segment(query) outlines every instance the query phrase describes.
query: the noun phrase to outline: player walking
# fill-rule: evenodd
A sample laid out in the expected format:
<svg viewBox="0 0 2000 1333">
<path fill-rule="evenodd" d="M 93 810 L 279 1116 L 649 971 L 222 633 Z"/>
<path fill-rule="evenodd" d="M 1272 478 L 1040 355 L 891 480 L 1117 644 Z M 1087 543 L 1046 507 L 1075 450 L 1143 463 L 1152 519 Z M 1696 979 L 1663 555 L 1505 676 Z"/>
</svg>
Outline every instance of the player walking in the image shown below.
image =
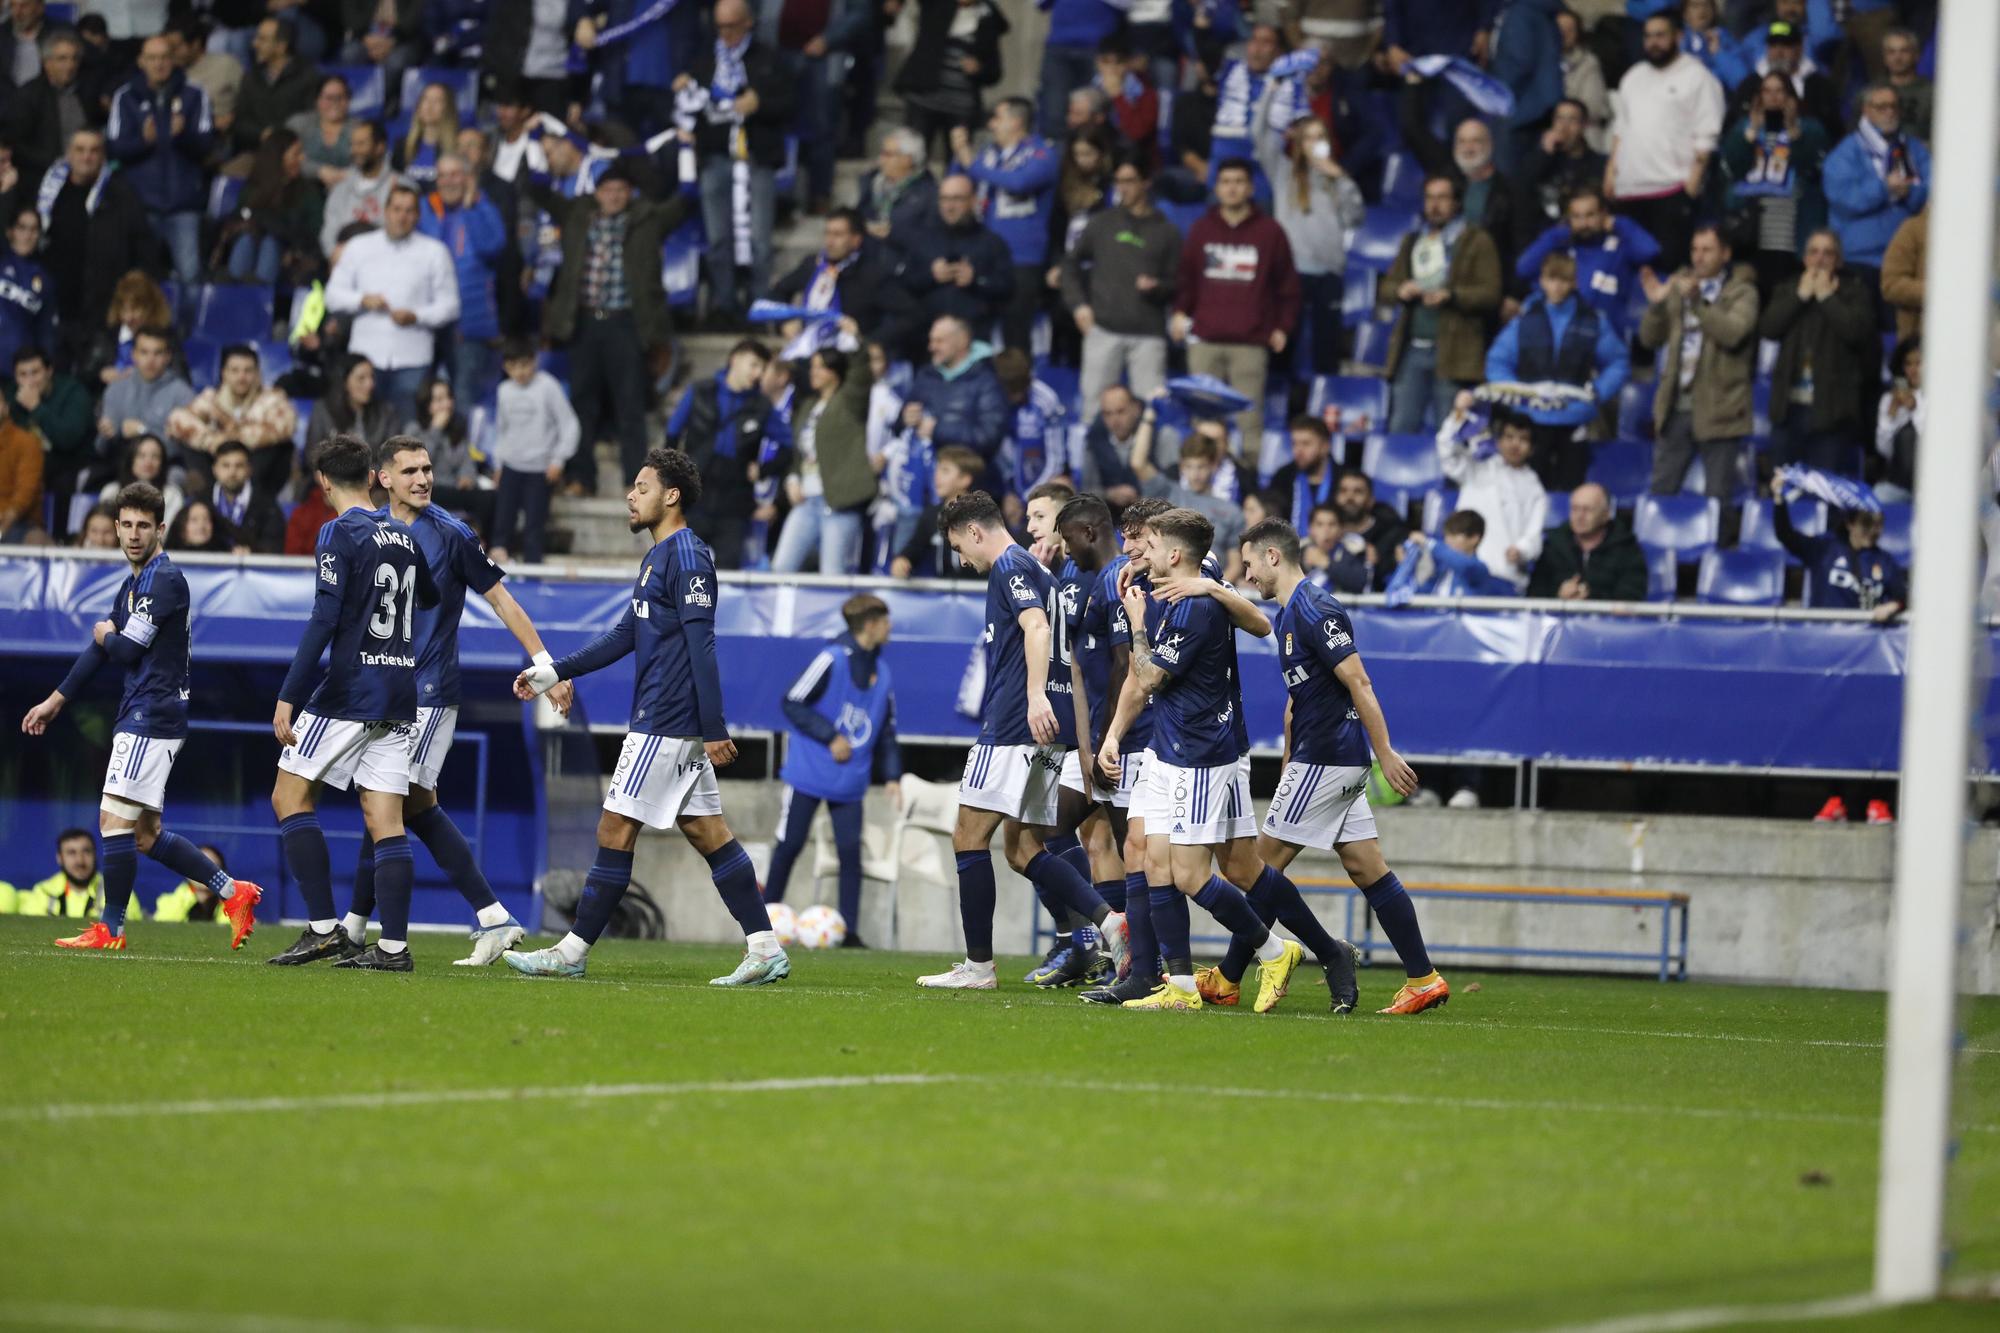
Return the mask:
<svg viewBox="0 0 2000 1333">
<path fill-rule="evenodd" d="M 1412 901 L 1383 858 L 1366 792 L 1371 750 L 1392 788 L 1406 797 L 1418 789 L 1417 775 L 1392 747 L 1384 714 L 1356 648 L 1351 620 L 1337 599 L 1304 578 L 1298 533 L 1282 519 L 1267 519 L 1243 534 L 1248 580 L 1262 596 L 1281 604 L 1276 617 L 1282 671 L 1289 695 L 1285 769 L 1258 839 L 1258 856 L 1271 869 L 1259 887 L 1275 890 L 1259 910 L 1303 900 L 1284 872 L 1303 847 L 1333 848 L 1403 961 L 1408 979 L 1382 1014 L 1415 1014 L 1446 1003 L 1451 990 L 1430 963 Z M 1248 959 L 1235 943 L 1221 967 L 1200 978 L 1206 997 L 1233 996 Z"/>
<path fill-rule="evenodd" d="M 390 972 L 413 971 L 407 936 L 414 866 L 402 814 L 410 783 L 411 734 L 417 711 L 415 611 L 437 606 L 440 595 L 409 526 L 374 508 L 370 497 L 372 450 L 357 435 L 337 434 L 324 441 L 313 455 L 317 478 L 336 517 L 321 528 L 315 547 L 316 594 L 313 609 L 274 710 L 273 732 L 284 745 L 272 798 L 287 862 L 310 912 L 308 927 L 288 949 L 268 961 L 284 967 L 337 958 L 337 967 Z M 373 846 L 374 880 L 382 918 L 381 937 L 365 951 L 338 927 L 327 844 L 316 814 L 317 793 L 323 783 L 356 788 L 366 829 Z M 328 673 L 307 700 L 307 685 L 328 648 Z"/>
<path fill-rule="evenodd" d="M 1003 845 L 1010 866 L 1096 925 L 1118 960 L 1125 951 L 1125 917 L 1112 911 L 1073 866 L 1047 851 L 1040 831 L 1057 823 L 1059 782 L 1065 747 L 1058 743 L 1059 725 L 1047 688 L 1052 652 L 1052 616 L 1058 603 L 1050 572 L 1012 539 L 996 502 L 981 490 L 945 502 L 937 524 L 960 559 L 988 576 L 985 632 L 986 678 L 980 737 L 969 752 L 960 788 L 954 843 L 967 957 L 946 972 L 919 977 L 918 986 L 943 989 L 995 989 L 992 930 L 996 893 L 990 853 L 992 834 L 1004 824 Z"/>
<path fill-rule="evenodd" d="M 467 591 L 479 593 L 538 665 L 553 663 L 531 619 L 501 583 L 505 573 L 489 559 L 472 530 L 449 511 L 432 504 L 433 464 L 424 442 L 410 436 L 390 436 L 375 455 L 376 480 L 390 495 L 385 513 L 410 528 L 441 597 L 437 607 L 418 612 L 415 629 L 417 708 L 410 768 L 410 791 L 403 803 L 404 826 L 424 844 L 475 913 L 472 955 L 455 963 L 478 966 L 492 963 L 524 937 L 525 930 L 498 900 L 465 838 L 437 801 L 437 782 L 454 738 L 461 691 L 458 637 Z M 360 946 L 375 904 L 373 844 L 365 841 L 357 865 L 352 906 L 341 925 L 355 946 Z M 567 713 L 574 688 L 566 683 L 551 694 L 558 711 Z"/>
<path fill-rule="evenodd" d="M 164 496 L 150 484 L 137 483 L 124 487 L 116 498 L 118 539 L 131 571 L 117 592 L 110 616 L 94 625 L 92 638 L 58 688 L 25 715 L 21 730 L 37 737 L 109 659 L 127 671 L 100 808 L 104 898 L 99 919 L 78 935 L 55 941 L 65 948 L 122 950 L 127 947 L 123 928 L 141 853 L 219 894 L 232 927 L 231 948 L 238 948 L 254 928 L 254 909 L 262 894 L 258 885 L 234 879 L 193 844 L 160 826 L 168 775 L 187 734 L 190 663 L 190 599 L 185 578 L 160 547 Z"/>
<path fill-rule="evenodd" d="M 685 512 L 701 500 L 701 477 L 691 458 L 677 450 L 657 446 L 648 453 L 627 498 L 631 530 L 649 532 L 655 544 L 646 555 L 629 607 L 616 626 L 586 646 L 553 664 L 538 662 L 518 675 L 514 692 L 525 700 L 550 691 L 561 681 L 609 666 L 630 653 L 637 656 L 631 721 L 599 823 L 596 861 L 587 878 L 573 929 L 550 949 L 503 955 L 508 965 L 527 976 L 582 977 L 586 958 L 628 887 L 641 823 L 662 829 L 675 824 L 708 863 L 718 893 L 746 936 L 746 954 L 734 971 L 710 984 L 735 987 L 775 983 L 789 975 L 789 959 L 776 940 L 750 859 L 724 821 L 715 769 L 734 762 L 737 751 L 727 732 L 714 637 L 718 584 L 712 552 L 686 525 Z"/>
</svg>

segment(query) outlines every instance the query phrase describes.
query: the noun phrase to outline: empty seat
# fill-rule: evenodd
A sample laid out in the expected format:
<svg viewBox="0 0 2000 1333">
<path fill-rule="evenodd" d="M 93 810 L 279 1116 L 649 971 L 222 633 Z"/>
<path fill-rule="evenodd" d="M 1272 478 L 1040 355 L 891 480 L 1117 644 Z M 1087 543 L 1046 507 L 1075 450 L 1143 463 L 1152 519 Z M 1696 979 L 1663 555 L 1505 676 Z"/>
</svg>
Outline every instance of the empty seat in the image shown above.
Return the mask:
<svg viewBox="0 0 2000 1333">
<path fill-rule="evenodd" d="M 1632 440 L 1616 440 L 1599 443 L 1592 447 L 1587 479 L 1604 487 L 1615 506 L 1630 506 L 1646 493 L 1650 483 L 1652 467 L 1652 447 L 1648 442 Z"/>
<path fill-rule="evenodd" d="M 263 382 L 269 385 L 292 370 L 294 359 L 290 345 L 283 341 L 265 339 L 256 344 L 259 357 L 260 371 Z"/>
<path fill-rule="evenodd" d="M 1368 318 L 1355 327 L 1353 339 L 1352 358 L 1359 365 L 1381 368 L 1386 367 L 1394 325 L 1392 320 L 1387 321 Z"/>
<path fill-rule="evenodd" d="M 1394 262 L 1403 238 L 1419 221 L 1417 210 L 1402 206 L 1380 205 L 1367 209 L 1363 223 L 1356 231 L 1348 252 L 1349 259 L 1378 269 L 1388 269 Z"/>
<path fill-rule="evenodd" d="M 1777 538 L 1770 500 L 1754 500 L 1743 507 L 1739 544 L 1741 548 L 1783 553 L 1784 549 Z M 1817 499 L 1802 496 L 1789 501 L 1788 511 L 1795 529 L 1802 535 L 1813 536 L 1824 532 L 1827 525 L 1826 507 Z"/>
<path fill-rule="evenodd" d="M 1651 440 L 1654 434 L 1653 403 L 1654 385 L 1628 381 L 1621 389 L 1618 396 L 1617 430 L 1621 439 Z"/>
<path fill-rule="evenodd" d="M 1544 524 L 1544 530 L 1567 526 L 1570 512 L 1571 492 L 1563 491 L 1553 491 L 1546 494 L 1547 509 Z"/>
<path fill-rule="evenodd" d="M 1421 526 L 1424 533 L 1434 538 L 1441 535 L 1443 523 L 1456 511 L 1460 493 L 1456 487 L 1438 487 L 1425 493 Z"/>
<path fill-rule="evenodd" d="M 1744 606 L 1777 606 L 1783 602 L 1785 561 L 1782 554 L 1766 550 L 1739 548 L 1711 550 L 1702 557 L 1697 582 L 1697 597 L 1703 603 Z"/>
<path fill-rule="evenodd" d="M 1325 420 L 1334 434 L 1359 435 L 1382 429 L 1387 419 L 1389 394 L 1387 382 L 1379 378 L 1364 376 L 1318 376 L 1313 380 L 1306 411 Z"/>
<path fill-rule="evenodd" d="M 1191 228 L 1207 211 L 1208 203 L 1204 200 L 1187 203 L 1179 202 L 1159 195 L 1154 202 L 1161 213 L 1185 237 Z"/>
<path fill-rule="evenodd" d="M 1646 561 L 1648 581 L 1646 600 L 1650 602 L 1669 602 L 1675 600 L 1678 574 L 1675 553 L 1670 549 L 1641 545 Z"/>
<path fill-rule="evenodd" d="M 323 66 L 325 74 L 342 76 L 350 87 L 349 115 L 356 119 L 372 119 L 380 116 L 386 104 L 386 83 L 381 67 L 369 64 L 332 64 Z"/>
<path fill-rule="evenodd" d="M 1343 322 L 1347 327 L 1354 327 L 1372 319 L 1376 296 L 1376 288 L 1379 271 L 1366 265 L 1348 264 L 1344 269 L 1342 298 Z"/>
<path fill-rule="evenodd" d="M 221 343 L 262 341 L 270 336 L 274 317 L 272 289 L 261 285 L 210 284 L 198 289 L 194 330 L 200 337 Z"/>
<path fill-rule="evenodd" d="M 207 216 L 212 220 L 221 220 L 232 216 L 235 212 L 245 185 L 244 180 L 219 174 L 210 186 Z"/>
<path fill-rule="evenodd" d="M 1661 496 L 1645 495 L 1638 500 L 1634 517 L 1634 535 L 1644 545 L 1671 549 L 1681 563 L 1695 563 L 1715 544 L 1719 509 L 1714 502 L 1699 496 L 1679 495 Z"/>
<path fill-rule="evenodd" d="M 1377 434 L 1366 437 L 1362 457 L 1362 469 L 1373 482 L 1378 499 L 1403 512 L 1443 485 L 1443 474 L 1433 438 L 1425 434 Z"/>
<path fill-rule="evenodd" d="M 1080 407 L 1080 374 L 1076 368 L 1052 364 L 1043 359 L 1034 366 L 1034 375 L 1056 394 L 1063 404 L 1066 411 L 1074 417 L 1078 416 Z"/>
<path fill-rule="evenodd" d="M 1389 154 L 1385 162 L 1382 187 L 1382 200 L 1384 204 L 1396 204 L 1412 210 L 1421 206 L 1424 169 L 1413 154 L 1399 150 Z"/>
<path fill-rule="evenodd" d="M 181 350 L 188 369 L 189 383 L 198 391 L 214 386 L 219 380 L 220 344 L 213 340 L 199 336 L 186 338 L 183 342 Z"/>
<path fill-rule="evenodd" d="M 1883 504 L 1883 529 L 1879 545 L 1906 567 L 1910 564 L 1913 553 L 1914 534 L 1912 505 L 1907 502 Z"/>
<path fill-rule="evenodd" d="M 693 307 L 697 297 L 701 275 L 701 263 L 705 235 L 699 210 L 694 210 L 686 221 L 664 240 L 662 254 L 662 284 L 671 307 L 684 309 Z"/>
</svg>

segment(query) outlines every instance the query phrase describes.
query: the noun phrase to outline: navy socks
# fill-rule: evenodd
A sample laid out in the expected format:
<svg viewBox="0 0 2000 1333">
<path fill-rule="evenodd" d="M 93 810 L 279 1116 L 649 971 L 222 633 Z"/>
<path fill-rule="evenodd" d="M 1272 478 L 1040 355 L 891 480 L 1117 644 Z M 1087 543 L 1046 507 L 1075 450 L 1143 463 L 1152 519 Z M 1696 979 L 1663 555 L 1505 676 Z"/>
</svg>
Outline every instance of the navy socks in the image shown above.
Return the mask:
<svg viewBox="0 0 2000 1333">
<path fill-rule="evenodd" d="M 1412 901 L 1394 872 L 1390 872 L 1374 883 L 1363 887 L 1362 891 L 1377 921 L 1396 950 L 1409 977 L 1424 977 L 1434 970 L 1428 955 Z"/>
<path fill-rule="evenodd" d="M 629 885 L 634 853 L 600 846 L 580 899 L 572 932 L 587 944 L 596 944 Z"/>
<path fill-rule="evenodd" d="M 1086 874 L 1080 874 L 1068 860 L 1045 849 L 1033 857 L 1025 868 L 1025 875 L 1037 886 L 1038 894 L 1044 889 L 1059 900 L 1062 906 L 1081 915 L 1089 924 L 1101 920 L 1108 912 L 1108 908 L 1092 887 Z"/>
<path fill-rule="evenodd" d="M 171 832 L 162 831 L 157 836 L 148 854 L 154 860 L 188 881 L 204 884 L 221 897 L 228 898 L 233 892 L 233 879 L 190 841 Z"/>
<path fill-rule="evenodd" d="M 990 850 L 958 851 L 956 859 L 962 926 L 966 942 L 967 960 L 975 962 L 991 962 L 993 958 L 992 934 L 996 894 Z"/>
<path fill-rule="evenodd" d="M 136 836 L 129 832 L 104 835 L 102 839 L 102 868 L 104 897 L 100 919 L 112 935 L 121 936 L 137 873 Z"/>
<path fill-rule="evenodd" d="M 316 813 L 304 812 L 279 821 L 287 867 L 298 885 L 312 922 L 336 921 L 337 913 L 332 892 L 329 853 Z"/>
<path fill-rule="evenodd" d="M 1193 900 L 1212 915 L 1236 939 L 1244 939 L 1254 948 L 1264 940 L 1268 933 L 1268 927 L 1249 903 L 1241 891 L 1219 877 L 1212 875 Z"/>
<path fill-rule="evenodd" d="M 414 872 L 413 854 L 407 836 L 397 835 L 376 842 L 374 846 L 375 879 L 381 922 L 380 942 L 401 945 L 407 940 Z"/>
<path fill-rule="evenodd" d="M 1190 919 L 1187 897 L 1170 884 L 1164 887 L 1154 886 L 1149 889 L 1152 928 L 1168 975 L 1186 975 L 1192 972 L 1192 957 Z"/>
<path fill-rule="evenodd" d="M 468 904 L 476 911 L 495 904 L 498 900 L 487 879 L 477 864 L 469 844 L 441 806 L 434 805 L 406 820 L 407 831 L 424 844 L 439 868 L 443 870 Z"/>
<path fill-rule="evenodd" d="M 1149 891 L 1143 873 L 1127 874 L 1125 884 L 1125 910 L 1133 972 L 1149 979 L 1156 975 L 1159 964 L 1159 943 L 1153 928 Z"/>
<path fill-rule="evenodd" d="M 750 859 L 738 841 L 733 838 L 714 852 L 705 856 L 718 894 L 746 936 L 771 929 L 769 915 Z"/>
</svg>

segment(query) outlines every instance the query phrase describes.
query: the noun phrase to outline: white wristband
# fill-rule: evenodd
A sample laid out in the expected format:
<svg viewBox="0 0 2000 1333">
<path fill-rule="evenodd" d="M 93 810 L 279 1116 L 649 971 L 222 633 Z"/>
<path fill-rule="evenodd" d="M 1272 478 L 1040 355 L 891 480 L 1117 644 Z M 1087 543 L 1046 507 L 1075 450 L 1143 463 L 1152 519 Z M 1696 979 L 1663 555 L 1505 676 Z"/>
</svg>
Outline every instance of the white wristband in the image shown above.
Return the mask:
<svg viewBox="0 0 2000 1333">
<path fill-rule="evenodd" d="M 554 666 L 554 660 L 551 654 L 544 650 L 534 654 L 531 660 L 535 666 Z"/>
</svg>

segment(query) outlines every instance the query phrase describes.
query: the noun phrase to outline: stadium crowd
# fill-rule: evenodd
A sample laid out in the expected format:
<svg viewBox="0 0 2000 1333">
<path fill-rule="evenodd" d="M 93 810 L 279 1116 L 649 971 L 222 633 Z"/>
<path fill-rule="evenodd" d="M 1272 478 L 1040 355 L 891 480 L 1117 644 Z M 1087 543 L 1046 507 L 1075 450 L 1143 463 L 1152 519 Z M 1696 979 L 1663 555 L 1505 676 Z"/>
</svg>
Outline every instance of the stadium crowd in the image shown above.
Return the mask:
<svg viewBox="0 0 2000 1333">
<path fill-rule="evenodd" d="M 697 459 L 706 487 L 694 524 L 724 567 L 956 576 L 931 515 L 955 493 L 987 488 L 1019 526 L 1030 491 L 1059 477 L 1122 505 L 1156 495 L 1210 516 L 1223 558 L 1246 523 L 1284 516 L 1308 537 L 1311 575 L 1333 590 L 1777 603 L 1800 585 L 1809 604 L 1894 612 L 1904 603 L 1911 477 L 1925 422 L 1920 345 L 1935 0 L 1051 0 L 1034 97 L 995 97 L 1012 7 L 989 0 L 137 0 L 56 6 L 12 0 L 0 29 L 0 357 L 11 369 L 0 430 L 0 541 L 108 544 L 105 498 L 133 479 L 163 486 L 175 550 L 305 553 L 329 513 L 302 461 L 330 433 L 418 433 L 432 445 L 446 499 L 501 553 L 544 556 L 552 495 L 597 492 L 597 443 L 615 441 L 626 476 L 661 435 Z M 1784 463 L 1866 483 L 1882 513 L 1852 517 L 1771 478 Z M 687 384 L 676 329 L 740 335 L 723 368 Z M 821 218 L 821 247 L 787 272 L 772 271 L 780 213 Z M 835 162 L 878 146 L 853 198 L 835 198 Z M 880 86 L 896 94 L 901 124 L 877 124 Z M 893 24 L 912 44 L 886 84 Z M 1989 545 L 2000 550 L 1992 477 L 1986 482 Z"/>
</svg>

